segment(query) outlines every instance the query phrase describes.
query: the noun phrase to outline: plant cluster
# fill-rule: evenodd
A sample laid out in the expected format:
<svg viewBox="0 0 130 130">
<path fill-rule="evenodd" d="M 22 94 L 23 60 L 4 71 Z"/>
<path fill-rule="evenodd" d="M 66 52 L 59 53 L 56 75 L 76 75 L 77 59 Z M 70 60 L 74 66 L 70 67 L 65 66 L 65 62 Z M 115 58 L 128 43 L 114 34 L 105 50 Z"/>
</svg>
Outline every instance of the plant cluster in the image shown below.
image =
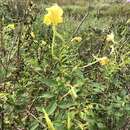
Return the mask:
<svg viewBox="0 0 130 130">
<path fill-rule="evenodd" d="M 107 30 L 95 28 L 90 23 L 93 21 L 89 21 L 89 26 L 85 24 L 78 35 L 72 37 L 71 28 L 69 28 L 70 33 L 64 30 L 65 19 L 66 21 L 64 10 L 56 4 L 44 10 L 44 16 L 39 14 L 35 17 L 38 11 L 33 3 L 29 3 L 22 12 L 26 14 L 26 17 L 21 16 L 20 11 L 18 16 L 10 20 L 11 14 L 7 9 L 7 5 L 5 8 L 5 12 L 1 10 L 0 29 L 0 116 L 1 120 L 0 124 L 1 130 L 119 130 L 128 128 L 130 115 L 130 98 L 129 94 L 130 74 L 130 47 L 129 43 L 130 41 L 129 36 L 130 32 L 129 28 L 130 20 L 123 18 L 121 22 L 120 19 L 111 24 Z M 75 27 L 71 22 L 72 19 L 69 20 L 73 29 Z M 8 16 L 4 13 L 8 11 Z"/>
</svg>

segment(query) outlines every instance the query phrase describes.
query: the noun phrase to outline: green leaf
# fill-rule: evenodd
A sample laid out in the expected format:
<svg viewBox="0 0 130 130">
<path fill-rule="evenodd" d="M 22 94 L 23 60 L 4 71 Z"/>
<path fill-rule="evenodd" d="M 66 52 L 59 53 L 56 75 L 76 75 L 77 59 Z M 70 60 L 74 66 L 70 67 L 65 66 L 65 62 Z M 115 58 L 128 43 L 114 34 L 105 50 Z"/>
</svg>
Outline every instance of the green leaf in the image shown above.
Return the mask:
<svg viewBox="0 0 130 130">
<path fill-rule="evenodd" d="M 30 130 L 36 130 L 38 128 L 39 124 L 39 123 L 35 121 L 36 122 L 33 122 L 31 127 Z"/>
<path fill-rule="evenodd" d="M 55 87 L 57 85 L 57 81 L 52 79 L 49 79 L 37 78 L 37 80 L 46 85 L 50 87 Z"/>
<path fill-rule="evenodd" d="M 38 97 L 39 98 L 48 98 L 46 99 L 54 97 L 54 95 L 48 92 L 45 93 Z"/>
<path fill-rule="evenodd" d="M 0 70 L 0 80 L 2 80 L 6 73 L 4 69 L 1 67 Z"/>
<path fill-rule="evenodd" d="M 57 108 L 57 104 L 56 101 L 52 101 L 54 102 L 51 102 L 51 104 L 47 109 L 48 115 L 52 115 L 56 109 Z"/>
<path fill-rule="evenodd" d="M 75 106 L 76 104 L 77 103 L 67 102 L 63 102 L 58 106 L 62 109 L 66 109 L 72 107 L 70 106 Z"/>
</svg>

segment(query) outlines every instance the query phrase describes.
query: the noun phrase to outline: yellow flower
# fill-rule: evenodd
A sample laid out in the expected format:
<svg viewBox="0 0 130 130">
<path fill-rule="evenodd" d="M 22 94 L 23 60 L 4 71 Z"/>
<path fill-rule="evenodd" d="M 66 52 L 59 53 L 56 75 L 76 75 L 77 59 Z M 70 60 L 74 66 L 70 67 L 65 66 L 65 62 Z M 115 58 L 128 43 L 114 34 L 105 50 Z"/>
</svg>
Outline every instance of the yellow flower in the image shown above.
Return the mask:
<svg viewBox="0 0 130 130">
<path fill-rule="evenodd" d="M 15 29 L 15 24 L 10 24 L 6 26 L 8 27 L 6 28 L 9 28 L 13 30 Z"/>
<path fill-rule="evenodd" d="M 105 65 L 109 63 L 109 59 L 107 57 L 104 57 L 100 58 L 99 62 L 101 65 Z"/>
<path fill-rule="evenodd" d="M 63 12 L 62 8 L 55 4 L 55 5 L 51 7 L 46 9 L 48 12 L 49 13 L 45 15 L 43 21 L 46 25 L 51 25 L 55 26 L 58 25 L 58 24 L 63 22 Z"/>
<path fill-rule="evenodd" d="M 75 37 L 70 41 L 73 42 L 81 42 L 82 38 L 80 37 Z"/>
<path fill-rule="evenodd" d="M 32 32 L 29 34 L 33 37 L 31 38 L 35 38 L 35 36 L 34 32 Z"/>
<path fill-rule="evenodd" d="M 112 33 L 107 35 L 106 41 L 109 42 L 114 42 L 114 33 L 112 31 Z"/>
</svg>

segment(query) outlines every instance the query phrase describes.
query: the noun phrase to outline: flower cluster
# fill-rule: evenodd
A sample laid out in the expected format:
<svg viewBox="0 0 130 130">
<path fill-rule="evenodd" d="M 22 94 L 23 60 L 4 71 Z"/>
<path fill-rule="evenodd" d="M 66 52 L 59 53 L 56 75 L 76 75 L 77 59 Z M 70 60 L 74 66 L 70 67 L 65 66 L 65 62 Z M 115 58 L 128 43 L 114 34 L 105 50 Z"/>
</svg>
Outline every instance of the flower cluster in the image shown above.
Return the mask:
<svg viewBox="0 0 130 130">
<path fill-rule="evenodd" d="M 47 25 L 51 25 L 55 26 L 58 25 L 58 24 L 63 22 L 63 12 L 62 8 L 60 8 L 56 3 L 55 5 L 51 7 L 46 9 L 48 12 L 44 17 L 44 18 L 43 22 Z"/>
</svg>

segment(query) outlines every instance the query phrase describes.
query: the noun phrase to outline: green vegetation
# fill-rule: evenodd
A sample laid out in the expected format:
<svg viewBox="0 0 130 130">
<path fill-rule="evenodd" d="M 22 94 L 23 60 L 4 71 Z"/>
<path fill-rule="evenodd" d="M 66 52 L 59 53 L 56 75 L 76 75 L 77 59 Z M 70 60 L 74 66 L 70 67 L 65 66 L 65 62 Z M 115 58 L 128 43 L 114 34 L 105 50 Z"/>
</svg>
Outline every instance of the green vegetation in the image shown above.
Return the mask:
<svg viewBox="0 0 130 130">
<path fill-rule="evenodd" d="M 52 6 L 52 2 L 44 1 L 44 5 L 42 1 L 26 2 L 28 1 L 19 2 L 22 0 L 13 0 L 14 2 L 1 0 L 0 3 L 0 56 L 0 126 L 1 130 L 126 130 L 130 129 L 129 119 L 130 121 L 130 36 L 130 4 L 114 2 L 107 2 L 105 3 L 96 1 L 89 4 L 86 2 L 85 6 L 77 0 L 76 4 L 70 4 L 70 0 L 63 5 L 60 3 L 64 11 L 64 22 L 56 26 L 56 30 L 50 26 L 43 23 L 43 18 L 46 13 L 47 15 L 46 7 Z M 88 15 L 80 27 L 79 26 L 84 17 L 88 12 Z M 54 46 L 52 51 L 52 41 Z"/>
</svg>

